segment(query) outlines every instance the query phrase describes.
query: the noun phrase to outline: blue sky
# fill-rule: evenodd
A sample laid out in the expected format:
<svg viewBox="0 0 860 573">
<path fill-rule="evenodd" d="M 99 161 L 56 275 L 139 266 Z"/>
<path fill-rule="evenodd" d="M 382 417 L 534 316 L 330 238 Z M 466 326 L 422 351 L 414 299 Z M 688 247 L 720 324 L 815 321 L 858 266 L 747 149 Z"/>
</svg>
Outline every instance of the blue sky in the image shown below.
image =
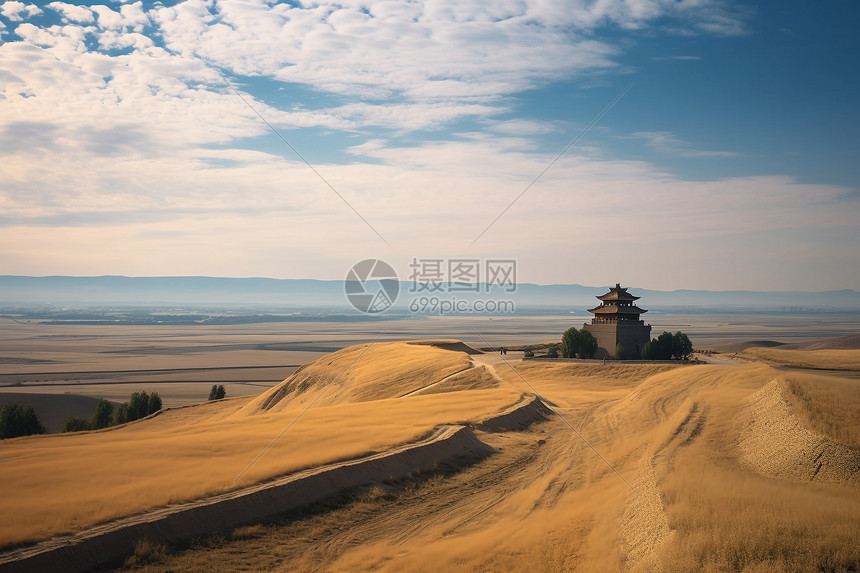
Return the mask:
<svg viewBox="0 0 860 573">
<path fill-rule="evenodd" d="M 412 257 L 517 258 L 520 280 L 539 283 L 628 284 L 648 288 L 821 290 L 860 287 L 860 108 L 860 42 L 851 28 L 860 20 L 858 4 L 835 0 L 822 9 L 800 2 L 727 2 L 716 0 L 574 0 L 269 2 L 261 0 L 187 0 L 183 2 L 0 2 L 0 274 L 256 276 L 339 279 L 356 260 L 383 256 L 404 274 Z M 627 86 L 630 90 L 475 243 L 469 244 Z M 336 194 L 256 115 L 261 115 L 335 188 Z"/>
</svg>

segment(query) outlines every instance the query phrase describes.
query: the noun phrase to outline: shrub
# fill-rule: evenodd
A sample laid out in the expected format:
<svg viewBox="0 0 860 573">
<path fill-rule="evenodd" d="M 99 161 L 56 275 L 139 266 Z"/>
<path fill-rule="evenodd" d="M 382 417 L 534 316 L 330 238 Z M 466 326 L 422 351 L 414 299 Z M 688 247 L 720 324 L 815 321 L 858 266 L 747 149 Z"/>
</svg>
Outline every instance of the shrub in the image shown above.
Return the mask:
<svg viewBox="0 0 860 573">
<path fill-rule="evenodd" d="M 222 399 L 226 397 L 226 390 L 224 386 L 219 384 L 220 385 L 213 385 L 210 391 L 209 395 L 208 400 L 217 400 Z"/>
<path fill-rule="evenodd" d="M 112 403 L 104 399 L 100 399 L 97 404 L 95 414 L 90 418 L 69 417 L 64 424 L 63 432 L 69 432 L 104 429 L 113 425 L 114 419 L 114 407 Z"/>
<path fill-rule="evenodd" d="M 233 540 L 242 540 L 253 539 L 261 536 L 266 533 L 266 528 L 261 524 L 255 524 L 253 525 L 246 525 L 234 529 L 231 536 Z"/>
<path fill-rule="evenodd" d="M 45 428 L 38 419 L 32 406 L 28 405 L 23 406 L 18 404 L 7 404 L 0 413 L 0 439 L 4 439 L 35 434 L 40 434 L 45 433 Z"/>
<path fill-rule="evenodd" d="M 622 344 L 617 342 L 615 350 L 615 358 L 619 360 L 623 360 L 624 358 L 624 348 Z"/>
<path fill-rule="evenodd" d="M 85 418 L 73 417 L 68 418 L 65 423 L 63 428 L 63 432 L 71 432 L 84 431 L 94 429 L 90 420 Z"/>
<path fill-rule="evenodd" d="M 166 546 L 156 544 L 146 539 L 142 539 L 137 542 L 133 554 L 126 559 L 123 566 L 129 568 L 158 562 L 162 561 L 166 558 L 167 550 Z"/>
<path fill-rule="evenodd" d="M 558 344 L 554 344 L 548 348 L 546 355 L 547 358 L 558 358 L 559 356 L 559 346 Z"/>
</svg>

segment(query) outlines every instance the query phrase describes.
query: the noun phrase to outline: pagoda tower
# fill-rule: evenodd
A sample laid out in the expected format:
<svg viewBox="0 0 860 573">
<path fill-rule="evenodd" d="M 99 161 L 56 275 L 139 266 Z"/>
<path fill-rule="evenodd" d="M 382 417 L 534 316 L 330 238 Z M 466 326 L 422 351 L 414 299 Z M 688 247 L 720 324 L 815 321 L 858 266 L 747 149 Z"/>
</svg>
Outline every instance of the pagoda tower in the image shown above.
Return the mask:
<svg viewBox="0 0 860 573">
<path fill-rule="evenodd" d="M 616 345 L 620 343 L 624 350 L 624 359 L 640 359 L 641 350 L 650 339 L 651 326 L 644 323 L 639 317 L 647 311 L 636 306 L 635 301 L 641 298 L 627 292 L 627 288 L 622 288 L 618 282 L 615 287 L 610 288 L 609 292 L 596 298 L 601 301 L 600 305 L 588 311 L 594 314 L 591 324 L 585 324 L 584 329 L 590 332 L 598 342 L 598 349 L 595 356 L 599 358 L 615 357 Z"/>
</svg>

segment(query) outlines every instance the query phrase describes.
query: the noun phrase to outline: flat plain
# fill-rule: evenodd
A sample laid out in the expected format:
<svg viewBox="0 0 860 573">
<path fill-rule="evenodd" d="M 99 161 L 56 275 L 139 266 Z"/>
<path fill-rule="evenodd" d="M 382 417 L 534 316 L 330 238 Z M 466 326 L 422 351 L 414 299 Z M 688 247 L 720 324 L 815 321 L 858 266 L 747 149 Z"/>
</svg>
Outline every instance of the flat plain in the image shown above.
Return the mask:
<svg viewBox="0 0 860 573">
<path fill-rule="evenodd" d="M 347 346 L 376 340 L 385 341 L 452 337 L 478 347 L 530 344 L 559 340 L 561 332 L 570 326 L 581 326 L 586 316 L 565 314 L 557 316 L 457 316 L 359 322 L 330 322 L 322 321 L 218 325 L 136 325 L 128 326 L 28 323 L 0 317 L 0 393 L 74 394 L 123 402 L 135 390 L 157 391 L 168 408 L 204 401 L 212 384 L 225 384 L 228 397 L 257 395 L 286 378 L 302 365 Z M 860 332 L 860 314 L 814 313 L 785 314 L 691 313 L 649 311 L 653 337 L 663 330 L 681 330 L 690 335 L 697 349 L 750 341 L 777 341 L 793 343 Z"/>
</svg>

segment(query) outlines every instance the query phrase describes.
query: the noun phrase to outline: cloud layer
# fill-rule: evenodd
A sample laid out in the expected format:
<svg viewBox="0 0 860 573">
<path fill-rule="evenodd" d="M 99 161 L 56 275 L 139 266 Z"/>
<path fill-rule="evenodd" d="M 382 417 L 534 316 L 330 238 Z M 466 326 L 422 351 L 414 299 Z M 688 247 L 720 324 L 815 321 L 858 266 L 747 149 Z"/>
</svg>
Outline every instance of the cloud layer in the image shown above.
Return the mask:
<svg viewBox="0 0 860 573">
<path fill-rule="evenodd" d="M 600 82 L 630 73 L 621 62 L 629 33 L 733 35 L 747 33 L 747 15 L 710 0 L 507 1 L 459 0 L 276 3 L 259 0 L 187 0 L 170 7 L 139 2 L 92 6 L 55 2 L 40 6 L 11 0 L 0 5 L 0 178 L 0 265 L 7 274 L 191 274 L 337 278 L 357 259 L 377 255 L 405 261 L 412 256 L 514 256 L 521 259 L 522 279 L 537 282 L 613 283 L 618 273 L 598 261 L 621 261 L 628 281 L 651 287 L 771 288 L 777 280 L 801 288 L 832 288 L 831 282 L 798 275 L 791 261 L 806 260 L 814 268 L 817 255 L 852 232 L 851 189 L 800 183 L 777 174 L 687 182 L 649 163 L 613 156 L 599 146 L 579 147 L 559 163 L 469 251 L 469 242 L 545 168 L 559 150 L 544 137 L 572 139 L 580 128 L 560 121 L 518 118 L 516 98 L 559 82 Z M 664 130 L 614 135 L 643 141 L 658 153 L 694 159 L 732 157 L 734 150 L 707 151 Z M 305 164 L 277 139 L 260 115 L 313 161 L 315 169 L 397 249 L 393 254 Z M 728 268 L 751 269 L 767 260 L 768 277 L 727 275 Z M 737 256 L 711 268 L 695 261 L 725 258 L 721 245 Z M 736 251 L 747 240 L 752 248 Z"/>
</svg>

